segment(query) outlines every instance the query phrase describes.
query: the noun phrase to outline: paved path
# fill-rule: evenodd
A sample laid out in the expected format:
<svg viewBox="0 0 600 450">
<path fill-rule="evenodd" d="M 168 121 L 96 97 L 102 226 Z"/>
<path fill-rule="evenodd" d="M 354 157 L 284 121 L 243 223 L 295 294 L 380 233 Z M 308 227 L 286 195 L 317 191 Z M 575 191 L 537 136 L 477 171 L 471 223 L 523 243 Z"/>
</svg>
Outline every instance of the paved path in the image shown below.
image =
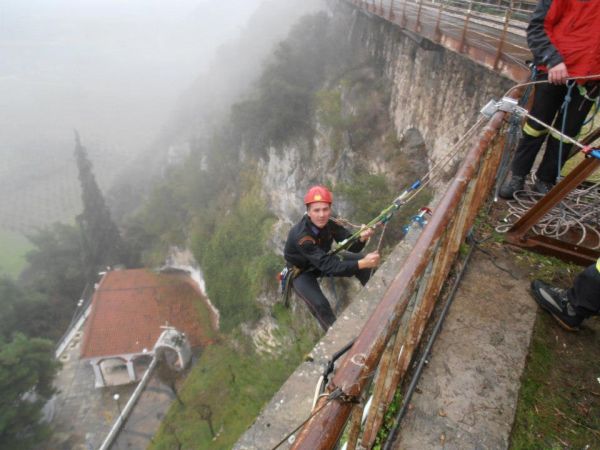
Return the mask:
<svg viewBox="0 0 600 450">
<path fill-rule="evenodd" d="M 120 433 L 112 445 L 111 450 L 140 449 L 146 449 L 159 426 L 170 405 L 175 398 L 173 392 L 165 385 L 161 383 L 156 379 L 156 375 L 153 375 Z"/>
<path fill-rule="evenodd" d="M 90 450 L 99 448 L 117 417 L 120 408 L 124 407 L 136 384 L 98 389 L 94 388 L 94 376 L 90 363 L 79 360 L 80 340 L 76 337 L 61 356 L 63 366 L 55 380 L 55 385 L 59 392 L 53 401 L 53 417 L 50 424 L 54 434 L 42 450 Z M 138 449 L 146 449 L 174 397 L 169 388 L 159 382 L 154 375 L 145 389 L 112 447 L 113 450 Z M 118 406 L 113 396 L 116 392 L 120 395 Z"/>
<path fill-rule="evenodd" d="M 503 449 L 508 447 L 510 433 L 513 423 L 521 376 L 525 363 L 537 308 L 529 293 L 529 279 L 522 277 L 516 279 L 494 266 L 486 255 L 476 250 L 470 263 L 431 355 L 411 402 L 411 406 L 403 421 L 394 449 Z M 500 264 L 507 264 L 508 258 L 497 258 Z M 501 255 L 505 250 L 499 249 Z"/>
</svg>

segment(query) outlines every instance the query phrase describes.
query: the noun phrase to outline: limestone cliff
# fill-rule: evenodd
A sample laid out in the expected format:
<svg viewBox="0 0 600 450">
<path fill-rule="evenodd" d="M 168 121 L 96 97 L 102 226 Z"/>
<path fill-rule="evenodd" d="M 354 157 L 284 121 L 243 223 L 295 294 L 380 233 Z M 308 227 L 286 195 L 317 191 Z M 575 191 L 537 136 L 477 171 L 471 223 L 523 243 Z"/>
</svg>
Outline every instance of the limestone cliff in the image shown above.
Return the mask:
<svg viewBox="0 0 600 450">
<path fill-rule="evenodd" d="M 257 83 L 233 104 L 229 117 L 207 134 L 206 124 L 199 124 L 187 141 L 180 134 L 172 137 L 173 145 L 183 145 L 189 154 L 165 170 L 165 180 L 129 229 L 134 238 L 151 240 L 152 252 L 145 251 L 145 260 L 151 262 L 173 245 L 188 246 L 205 272 L 208 293 L 219 309 L 226 328 L 245 322 L 256 322 L 278 301 L 273 277 L 282 262 L 281 255 L 287 231 L 303 214 L 302 196 L 307 187 L 318 182 L 330 185 L 336 194 L 335 212 L 358 223 L 366 221 L 407 186 L 420 177 L 453 146 L 475 120 L 481 105 L 504 91 L 510 82 L 432 43 L 416 42 L 396 27 L 379 18 L 368 16 L 343 2 L 329 2 L 329 10 L 303 18 L 266 61 Z M 401 235 L 402 218 L 388 232 L 388 245 L 392 245 Z M 232 278 L 239 282 L 238 290 L 234 293 L 228 286 Z M 407 216 L 423 205 L 412 205 Z M 142 222 L 148 217 L 154 222 L 151 227 Z M 453 164 L 443 169 L 450 176 Z M 194 129 L 189 124 L 178 129 Z M 433 188 L 443 187 L 443 179 Z"/>
</svg>

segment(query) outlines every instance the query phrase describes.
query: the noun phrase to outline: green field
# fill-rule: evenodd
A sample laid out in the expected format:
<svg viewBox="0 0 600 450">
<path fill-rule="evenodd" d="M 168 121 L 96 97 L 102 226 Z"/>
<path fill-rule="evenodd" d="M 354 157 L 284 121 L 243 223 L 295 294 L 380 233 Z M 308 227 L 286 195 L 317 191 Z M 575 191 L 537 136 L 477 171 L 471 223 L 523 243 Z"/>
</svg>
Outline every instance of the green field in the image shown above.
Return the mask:
<svg viewBox="0 0 600 450">
<path fill-rule="evenodd" d="M 25 258 L 25 254 L 32 249 L 32 245 L 27 238 L 20 234 L 15 232 L 3 229 L 0 229 L 0 276 L 4 275 L 13 278 L 17 278 L 25 266 L 26 262 Z"/>
</svg>

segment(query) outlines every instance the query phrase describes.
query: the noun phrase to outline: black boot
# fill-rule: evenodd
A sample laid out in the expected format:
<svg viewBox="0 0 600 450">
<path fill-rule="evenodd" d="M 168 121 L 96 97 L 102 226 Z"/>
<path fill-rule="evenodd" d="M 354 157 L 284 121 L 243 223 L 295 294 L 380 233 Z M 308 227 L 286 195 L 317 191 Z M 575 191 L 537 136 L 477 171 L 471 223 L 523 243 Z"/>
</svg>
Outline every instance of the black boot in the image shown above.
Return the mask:
<svg viewBox="0 0 600 450">
<path fill-rule="evenodd" d="M 554 187 L 554 183 L 541 180 L 537 179 L 534 184 L 533 189 L 533 190 L 541 194 L 545 195 Z"/>
<path fill-rule="evenodd" d="M 513 198 L 514 193 L 518 191 L 523 190 L 524 187 L 525 177 L 514 175 L 512 175 L 510 179 L 506 181 L 502 186 L 499 192 L 499 195 L 501 198 L 509 200 Z"/>
<path fill-rule="evenodd" d="M 584 317 L 578 314 L 570 303 L 567 296 L 566 290 L 560 289 L 547 284 L 539 280 L 534 280 L 531 284 L 532 293 L 539 306 L 549 312 L 564 329 L 571 331 L 578 331 Z"/>
</svg>

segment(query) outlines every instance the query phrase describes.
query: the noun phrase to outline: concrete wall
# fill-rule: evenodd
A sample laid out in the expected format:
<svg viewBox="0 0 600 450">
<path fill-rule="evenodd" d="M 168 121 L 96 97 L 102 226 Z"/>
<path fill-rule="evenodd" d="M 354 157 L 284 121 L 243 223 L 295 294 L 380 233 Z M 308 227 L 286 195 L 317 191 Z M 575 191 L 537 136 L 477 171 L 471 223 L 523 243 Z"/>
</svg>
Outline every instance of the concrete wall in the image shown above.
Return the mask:
<svg viewBox="0 0 600 450">
<path fill-rule="evenodd" d="M 477 119 L 479 110 L 494 96 L 497 100 L 515 83 L 458 54 L 450 51 L 426 39 L 417 42 L 412 33 L 406 33 L 398 26 L 378 17 L 341 4 L 337 11 L 354 16 L 351 35 L 358 45 L 363 45 L 381 58 L 383 67 L 394 86 L 391 102 L 391 113 L 398 136 L 402 136 L 410 128 L 417 128 L 423 137 L 431 159 L 436 160 L 443 156 L 451 147 Z"/>
</svg>

